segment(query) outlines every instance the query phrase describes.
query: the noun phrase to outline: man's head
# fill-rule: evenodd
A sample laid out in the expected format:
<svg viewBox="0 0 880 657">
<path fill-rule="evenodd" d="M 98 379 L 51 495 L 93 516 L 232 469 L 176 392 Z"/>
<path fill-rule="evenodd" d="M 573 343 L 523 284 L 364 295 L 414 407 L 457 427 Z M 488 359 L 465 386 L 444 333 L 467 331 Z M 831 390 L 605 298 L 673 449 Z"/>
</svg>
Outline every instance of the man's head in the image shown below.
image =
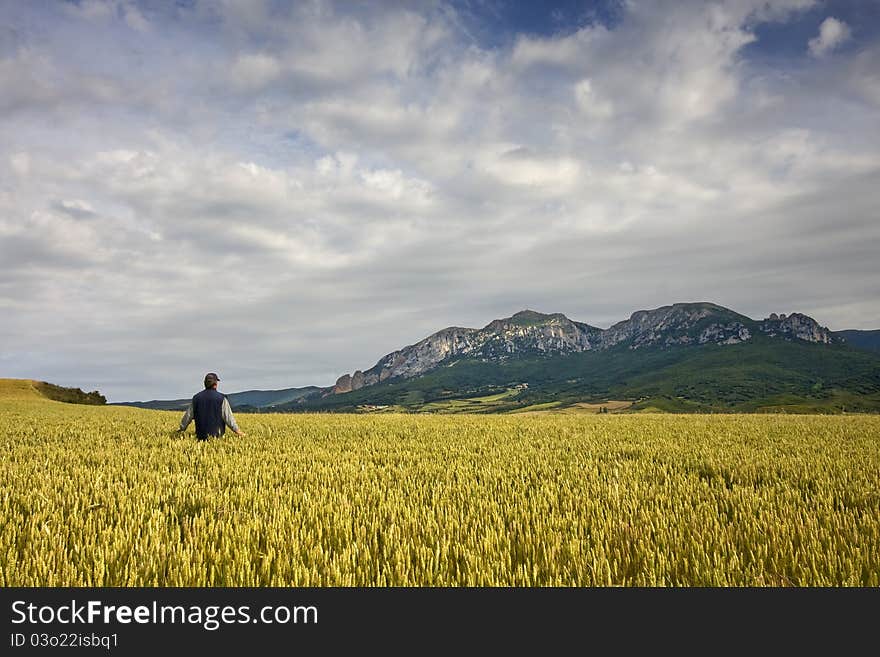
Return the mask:
<svg viewBox="0 0 880 657">
<path fill-rule="evenodd" d="M 212 372 L 205 375 L 204 381 L 204 385 L 206 389 L 212 388 L 216 388 L 217 384 L 220 380 L 218 375 Z"/>
</svg>

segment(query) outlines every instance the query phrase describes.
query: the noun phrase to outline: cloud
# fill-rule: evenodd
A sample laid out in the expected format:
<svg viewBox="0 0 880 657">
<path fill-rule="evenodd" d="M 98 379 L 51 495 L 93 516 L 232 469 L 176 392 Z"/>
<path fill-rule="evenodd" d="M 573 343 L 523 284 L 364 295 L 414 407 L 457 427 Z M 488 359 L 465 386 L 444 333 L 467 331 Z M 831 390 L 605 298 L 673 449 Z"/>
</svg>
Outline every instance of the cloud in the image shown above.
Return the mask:
<svg viewBox="0 0 880 657">
<path fill-rule="evenodd" d="M 68 15 L 72 15 L 78 18 L 90 21 L 103 21 L 112 17 L 116 11 L 116 3 L 111 0 L 82 0 L 81 2 L 75 3 L 64 3 L 63 8 Z"/>
<path fill-rule="evenodd" d="M 880 71 L 875 63 L 880 55 L 880 47 L 875 46 L 865 49 L 856 55 L 846 75 L 850 89 L 857 96 L 872 104 L 876 107 L 880 107 Z"/>
<path fill-rule="evenodd" d="M 840 45 L 848 40 L 851 35 L 851 30 L 847 24 L 833 17 L 827 17 L 821 24 L 819 28 L 819 34 L 815 37 L 809 40 L 808 45 L 809 52 L 815 57 L 822 57 L 834 50 Z"/>
<path fill-rule="evenodd" d="M 234 63 L 229 73 L 232 83 L 235 87 L 243 90 L 260 88 L 278 77 L 282 71 L 279 63 L 272 55 L 258 53 L 240 55 Z"/>
<path fill-rule="evenodd" d="M 95 210 L 88 202 L 77 199 L 72 200 L 60 200 L 52 203 L 52 208 L 57 211 L 61 212 L 75 219 L 85 219 L 97 216 Z"/>
<path fill-rule="evenodd" d="M 479 326 L 528 306 L 607 326 L 635 309 L 707 298 L 754 316 L 798 309 L 835 328 L 880 326 L 877 260 L 868 247 L 880 238 L 876 215 L 880 172 L 876 43 L 797 63 L 750 60 L 762 20 L 781 25 L 812 2 L 627 3 L 613 28 L 596 24 L 547 35 L 517 35 L 500 44 L 476 41 L 464 15 L 443 4 L 273 3 L 11 5 L 8 22 L 18 38 L 0 57 L 0 305 L 11 310 L 0 332 L 3 373 L 101 390 L 113 400 L 185 396 L 204 370 L 220 369 L 230 390 L 332 383 L 341 372 L 370 366 L 380 356 L 446 325 Z M 134 383 L 119 374 L 133 367 L 144 374 Z"/>
<path fill-rule="evenodd" d="M 29 173 L 30 167 L 30 156 L 26 153 L 22 152 L 13 154 L 9 158 L 10 167 L 15 174 L 19 176 L 25 176 Z"/>
<path fill-rule="evenodd" d="M 494 178 L 499 183 L 505 185 L 530 187 L 537 193 L 547 193 L 554 194 L 566 191 L 577 181 L 580 173 L 580 163 L 572 158 L 545 156 L 534 153 L 527 148 L 511 144 L 504 144 L 497 147 L 492 147 L 478 157 L 477 161 L 480 169 Z"/>
<path fill-rule="evenodd" d="M 614 113 L 614 107 L 611 101 L 597 94 L 590 79 L 584 78 L 575 84 L 573 91 L 577 104 L 587 117 L 596 121 L 604 121 L 613 117 Z"/>
<path fill-rule="evenodd" d="M 124 19 L 127 25 L 132 29 L 139 32 L 146 32 L 150 30 L 151 26 L 149 22 L 135 5 L 125 5 L 123 8 Z"/>
</svg>

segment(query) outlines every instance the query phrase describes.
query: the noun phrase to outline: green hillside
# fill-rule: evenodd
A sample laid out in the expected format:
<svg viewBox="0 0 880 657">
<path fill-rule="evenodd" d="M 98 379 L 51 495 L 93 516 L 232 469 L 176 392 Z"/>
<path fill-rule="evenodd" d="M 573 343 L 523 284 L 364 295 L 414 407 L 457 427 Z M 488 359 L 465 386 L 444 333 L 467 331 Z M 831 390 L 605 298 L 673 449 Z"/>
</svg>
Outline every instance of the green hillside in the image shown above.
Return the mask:
<svg viewBox="0 0 880 657">
<path fill-rule="evenodd" d="M 247 412 L 394 412 L 472 413 L 537 412 L 591 413 L 655 411 L 670 412 L 880 412 L 880 352 L 870 350 L 875 331 L 833 332 L 804 313 L 773 313 L 760 321 L 711 302 L 684 302 L 638 311 L 605 329 L 569 319 L 563 314 L 523 310 L 476 328 L 448 327 L 381 357 L 372 367 L 343 374 L 332 386 L 234 393 L 227 396 L 236 409 Z M 147 408 L 182 410 L 189 399 L 130 403 Z"/>
<path fill-rule="evenodd" d="M 26 379 L 0 379 L 0 399 L 8 401 L 55 401 L 69 403 L 92 405 L 102 405 L 106 403 L 106 398 L 97 391 L 85 392 L 79 388 L 64 387 L 41 381 Z"/>
<path fill-rule="evenodd" d="M 0 401 L 17 401 L 44 402 L 49 401 L 36 387 L 37 382 L 32 380 L 24 379 L 12 379 L 4 378 L 0 380 Z"/>
<path fill-rule="evenodd" d="M 392 380 L 353 392 L 310 399 L 306 403 L 288 404 L 278 410 L 373 410 L 377 407 L 413 411 L 454 411 L 459 408 L 480 412 L 502 412 L 549 404 L 557 410 L 577 403 L 610 400 L 633 400 L 632 411 L 649 409 L 676 412 L 876 412 L 880 411 L 880 355 L 844 346 L 779 340 L 759 336 L 743 344 L 634 349 L 622 348 L 543 358 L 538 357 L 500 362 L 485 362 L 475 359 L 453 360 L 420 377 L 403 381 Z M 465 400 L 480 399 L 500 393 L 506 393 L 492 404 L 461 404 Z"/>
<path fill-rule="evenodd" d="M 835 336 L 841 338 L 850 346 L 855 348 L 878 352 L 880 352 L 880 330 L 845 330 L 835 332 Z"/>
</svg>

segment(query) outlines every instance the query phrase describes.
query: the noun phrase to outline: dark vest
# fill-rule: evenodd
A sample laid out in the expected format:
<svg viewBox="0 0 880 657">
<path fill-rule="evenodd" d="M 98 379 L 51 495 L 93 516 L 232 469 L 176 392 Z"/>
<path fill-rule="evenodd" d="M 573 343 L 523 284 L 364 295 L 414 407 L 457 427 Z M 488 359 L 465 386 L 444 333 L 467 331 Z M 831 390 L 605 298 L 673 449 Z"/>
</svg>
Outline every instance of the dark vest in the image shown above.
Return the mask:
<svg viewBox="0 0 880 657">
<path fill-rule="evenodd" d="M 216 390 L 212 389 L 205 389 L 194 396 L 192 400 L 196 432 L 196 437 L 203 440 L 210 436 L 222 436 L 226 430 L 222 415 L 222 407 L 225 396 Z"/>
</svg>

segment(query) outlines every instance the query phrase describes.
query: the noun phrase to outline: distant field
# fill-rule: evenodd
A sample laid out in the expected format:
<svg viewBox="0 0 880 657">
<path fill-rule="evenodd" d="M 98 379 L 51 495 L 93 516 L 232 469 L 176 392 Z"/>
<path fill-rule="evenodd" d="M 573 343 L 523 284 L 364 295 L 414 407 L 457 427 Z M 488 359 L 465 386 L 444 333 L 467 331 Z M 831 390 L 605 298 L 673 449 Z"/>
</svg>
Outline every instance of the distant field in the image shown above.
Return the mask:
<svg viewBox="0 0 880 657">
<path fill-rule="evenodd" d="M 880 586 L 880 416 L 841 416 L 600 414 L 476 415 L 238 415 L 247 436 L 197 443 L 191 433 L 179 439 L 173 430 L 181 414 L 120 407 L 77 406 L 48 401 L 24 384 L 0 385 L 0 519 L 0 583 L 4 586 L 87 585 L 131 586 L 344 585 L 473 585 Z"/>
<path fill-rule="evenodd" d="M 551 402 L 540 404 L 536 404 L 522 408 L 511 412 L 518 414 L 531 414 L 553 412 L 551 413 L 570 414 L 596 414 L 605 412 L 609 413 L 623 411 L 629 409 L 634 405 L 634 401 L 622 401 L 608 400 L 610 401 L 595 403 L 579 402 L 573 403 L 563 406 L 557 402 Z"/>
</svg>

